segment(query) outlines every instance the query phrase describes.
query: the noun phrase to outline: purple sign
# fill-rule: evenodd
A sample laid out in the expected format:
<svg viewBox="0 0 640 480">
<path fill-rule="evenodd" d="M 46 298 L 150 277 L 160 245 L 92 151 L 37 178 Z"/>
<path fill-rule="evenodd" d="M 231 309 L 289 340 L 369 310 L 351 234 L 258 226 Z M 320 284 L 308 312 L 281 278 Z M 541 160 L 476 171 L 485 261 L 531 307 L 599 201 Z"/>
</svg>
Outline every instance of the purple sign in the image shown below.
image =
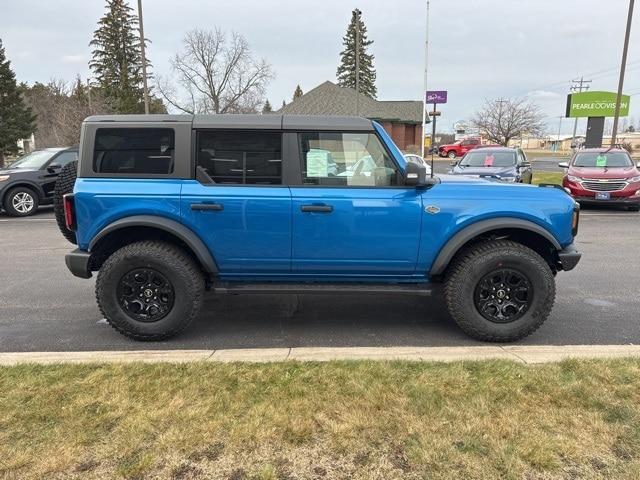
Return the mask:
<svg viewBox="0 0 640 480">
<path fill-rule="evenodd" d="M 442 104 L 447 103 L 447 91 L 426 91 L 426 103 L 431 104 Z"/>
</svg>

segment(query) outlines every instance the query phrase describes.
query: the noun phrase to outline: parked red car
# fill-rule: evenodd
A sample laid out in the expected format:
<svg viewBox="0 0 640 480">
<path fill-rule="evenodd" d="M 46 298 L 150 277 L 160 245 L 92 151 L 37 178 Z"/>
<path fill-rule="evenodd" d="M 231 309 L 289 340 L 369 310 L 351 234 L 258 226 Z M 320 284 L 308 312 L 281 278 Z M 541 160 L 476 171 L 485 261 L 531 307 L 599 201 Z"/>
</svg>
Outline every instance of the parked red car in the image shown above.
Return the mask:
<svg viewBox="0 0 640 480">
<path fill-rule="evenodd" d="M 465 154 L 470 150 L 482 145 L 480 138 L 468 138 L 463 140 L 455 142 L 454 144 L 448 144 L 440 146 L 438 150 L 438 155 L 442 157 L 448 157 L 452 159 L 463 156 Z"/>
<path fill-rule="evenodd" d="M 627 151 L 618 148 L 578 150 L 569 162 L 560 162 L 559 166 L 568 169 L 563 181 L 563 185 L 579 203 L 592 204 L 612 204 L 628 206 L 630 210 L 640 211 L 640 162 L 636 166 Z"/>
</svg>

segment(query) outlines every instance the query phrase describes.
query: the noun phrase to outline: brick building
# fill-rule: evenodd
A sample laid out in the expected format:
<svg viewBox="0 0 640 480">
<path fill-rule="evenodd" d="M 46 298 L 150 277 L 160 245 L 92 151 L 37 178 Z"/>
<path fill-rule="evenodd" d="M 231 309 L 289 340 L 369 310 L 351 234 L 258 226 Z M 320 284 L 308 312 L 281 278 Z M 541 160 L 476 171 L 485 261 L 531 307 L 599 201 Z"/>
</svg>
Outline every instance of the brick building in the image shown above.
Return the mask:
<svg viewBox="0 0 640 480">
<path fill-rule="evenodd" d="M 339 86 L 329 81 L 326 81 L 282 108 L 276 113 L 308 115 L 329 115 L 362 116 L 378 122 L 384 127 L 399 148 L 404 151 L 417 151 L 421 143 L 423 102 L 419 101 L 383 101 L 375 100 L 361 94 L 357 95 L 354 89 Z"/>
</svg>

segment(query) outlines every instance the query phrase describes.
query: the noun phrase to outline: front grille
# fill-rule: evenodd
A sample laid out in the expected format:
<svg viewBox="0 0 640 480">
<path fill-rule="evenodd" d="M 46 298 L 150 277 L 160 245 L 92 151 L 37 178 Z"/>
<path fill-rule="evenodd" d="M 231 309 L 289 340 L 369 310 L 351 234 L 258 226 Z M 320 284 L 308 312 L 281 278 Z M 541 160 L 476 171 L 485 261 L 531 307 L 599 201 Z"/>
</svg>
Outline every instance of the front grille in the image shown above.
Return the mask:
<svg viewBox="0 0 640 480">
<path fill-rule="evenodd" d="M 598 192 L 607 192 L 618 191 L 622 190 L 627 186 L 627 182 L 623 181 L 607 181 L 607 182 L 595 180 L 596 181 L 583 181 L 582 185 L 585 189 Z"/>
</svg>

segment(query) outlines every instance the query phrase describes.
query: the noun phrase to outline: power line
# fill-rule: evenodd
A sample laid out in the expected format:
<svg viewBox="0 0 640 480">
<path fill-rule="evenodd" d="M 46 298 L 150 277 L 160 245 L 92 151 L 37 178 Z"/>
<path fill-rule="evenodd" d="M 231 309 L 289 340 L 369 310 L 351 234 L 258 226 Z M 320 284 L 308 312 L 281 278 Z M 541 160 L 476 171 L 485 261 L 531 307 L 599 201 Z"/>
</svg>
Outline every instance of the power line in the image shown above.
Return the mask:
<svg viewBox="0 0 640 480">
<path fill-rule="evenodd" d="M 584 80 L 584 77 L 582 77 L 578 80 L 576 79 L 572 80 L 572 84 L 570 88 L 571 91 L 581 93 L 581 92 L 589 90 L 592 80 Z M 576 117 L 574 121 L 574 125 L 572 137 L 572 141 L 571 145 L 574 146 L 575 144 L 576 131 L 577 131 L 578 118 Z"/>
</svg>

